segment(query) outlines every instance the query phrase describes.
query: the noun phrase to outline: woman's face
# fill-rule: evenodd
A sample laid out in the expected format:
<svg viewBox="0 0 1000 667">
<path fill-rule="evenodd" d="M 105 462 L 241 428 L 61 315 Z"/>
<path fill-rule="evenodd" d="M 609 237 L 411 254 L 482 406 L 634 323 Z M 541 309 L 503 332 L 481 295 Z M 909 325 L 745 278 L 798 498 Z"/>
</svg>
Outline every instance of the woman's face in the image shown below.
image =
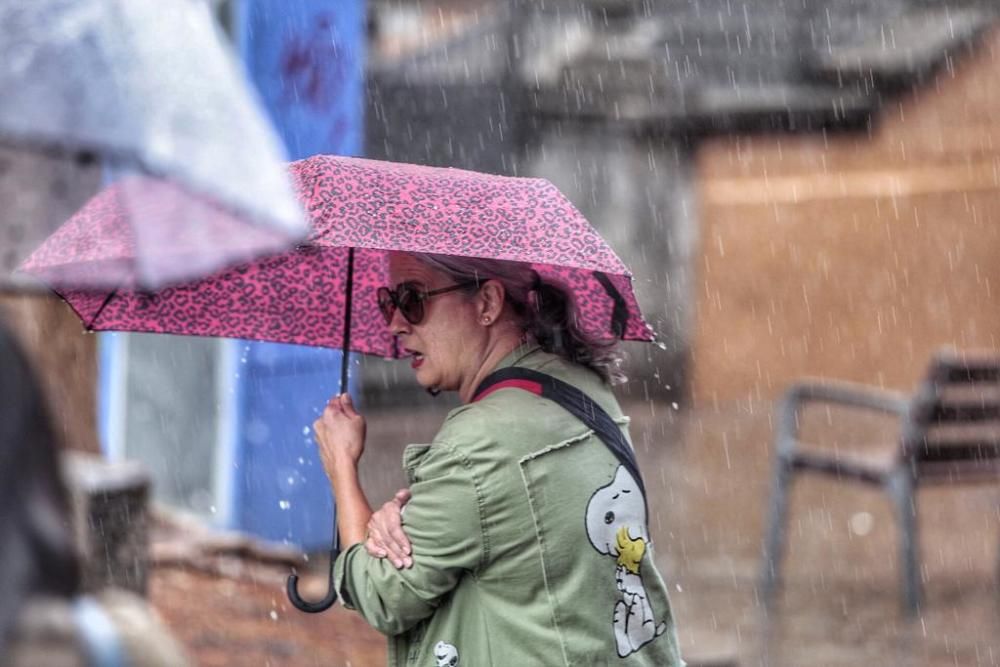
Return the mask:
<svg viewBox="0 0 1000 667">
<path fill-rule="evenodd" d="M 412 355 L 411 365 L 421 386 L 443 390 L 458 390 L 462 383 L 475 375 L 482 363 L 487 343 L 486 329 L 479 324 L 479 306 L 475 298 L 470 298 L 467 290 L 458 290 L 426 298 L 423 303 L 424 312 L 423 319 L 417 324 L 410 324 L 397 309 L 388 326 L 391 332 L 398 337 L 400 346 Z M 451 287 L 456 282 L 445 274 L 429 267 L 405 253 L 391 253 L 389 261 L 390 288 L 394 289 L 402 283 L 416 283 L 425 291 Z"/>
</svg>

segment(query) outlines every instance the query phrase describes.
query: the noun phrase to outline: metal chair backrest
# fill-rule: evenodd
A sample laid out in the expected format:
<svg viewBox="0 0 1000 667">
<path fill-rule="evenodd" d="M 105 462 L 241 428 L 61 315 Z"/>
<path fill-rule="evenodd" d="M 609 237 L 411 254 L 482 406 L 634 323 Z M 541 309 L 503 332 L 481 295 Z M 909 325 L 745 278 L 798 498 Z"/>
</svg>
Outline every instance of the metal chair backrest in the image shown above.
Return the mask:
<svg viewBox="0 0 1000 667">
<path fill-rule="evenodd" d="M 913 397 L 908 418 L 904 424 L 902 436 L 903 455 L 911 464 L 919 482 L 970 482 L 1000 478 L 1000 353 L 943 351 L 934 356 L 928 375 Z"/>
</svg>

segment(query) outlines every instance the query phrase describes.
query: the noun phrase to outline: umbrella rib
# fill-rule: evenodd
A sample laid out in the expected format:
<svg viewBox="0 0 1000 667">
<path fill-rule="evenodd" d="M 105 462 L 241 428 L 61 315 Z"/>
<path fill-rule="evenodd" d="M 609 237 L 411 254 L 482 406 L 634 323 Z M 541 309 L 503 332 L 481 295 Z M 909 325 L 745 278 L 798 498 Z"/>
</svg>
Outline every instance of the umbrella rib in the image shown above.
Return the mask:
<svg viewBox="0 0 1000 667">
<path fill-rule="evenodd" d="M 92 330 L 99 317 L 110 301 L 118 292 L 117 286 L 115 289 L 111 290 L 94 315 L 86 325 L 86 329 Z"/>
<path fill-rule="evenodd" d="M 624 338 L 629 313 L 627 303 L 619 291 L 604 272 L 594 271 L 593 274 L 595 278 L 601 285 L 614 303 L 611 322 L 611 327 L 613 334 L 619 338 Z"/>
</svg>

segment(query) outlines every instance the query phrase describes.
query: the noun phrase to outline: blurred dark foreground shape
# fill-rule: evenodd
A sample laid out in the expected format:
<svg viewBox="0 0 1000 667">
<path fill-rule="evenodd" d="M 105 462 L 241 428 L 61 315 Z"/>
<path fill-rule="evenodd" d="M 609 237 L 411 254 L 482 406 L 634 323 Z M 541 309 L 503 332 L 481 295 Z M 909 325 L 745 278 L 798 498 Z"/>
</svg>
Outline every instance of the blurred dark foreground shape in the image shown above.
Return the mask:
<svg viewBox="0 0 1000 667">
<path fill-rule="evenodd" d="M 145 546 L 144 511 L 148 480 L 135 468 L 121 467 L 109 475 L 99 462 L 72 458 L 66 462 L 77 496 L 75 502 L 65 483 L 50 413 L 34 374 L 13 337 L 0 320 L 0 464 L 0 663 L 7 667 L 115 667 L 121 665 L 172 667 L 191 664 L 139 594 L 145 587 L 144 550 Z M 80 553 L 80 545 L 97 556 L 91 559 Z M 89 571 L 86 563 L 100 564 Z"/>
<path fill-rule="evenodd" d="M 916 492 L 920 486 L 996 482 L 1000 477 L 1000 356 L 994 352 L 966 353 L 947 350 L 936 353 L 924 380 L 911 396 L 861 385 L 821 380 L 793 383 L 775 410 L 775 446 L 776 458 L 761 582 L 764 604 L 770 603 L 775 587 L 779 584 L 787 509 L 788 489 L 796 472 L 811 472 L 880 487 L 890 496 L 899 527 L 901 588 L 906 613 L 912 618 L 919 612 L 923 597 L 919 558 Z M 834 404 L 895 415 L 901 421 L 895 446 L 869 445 L 861 452 L 811 445 L 800 435 L 801 413 L 811 404 Z"/>
</svg>

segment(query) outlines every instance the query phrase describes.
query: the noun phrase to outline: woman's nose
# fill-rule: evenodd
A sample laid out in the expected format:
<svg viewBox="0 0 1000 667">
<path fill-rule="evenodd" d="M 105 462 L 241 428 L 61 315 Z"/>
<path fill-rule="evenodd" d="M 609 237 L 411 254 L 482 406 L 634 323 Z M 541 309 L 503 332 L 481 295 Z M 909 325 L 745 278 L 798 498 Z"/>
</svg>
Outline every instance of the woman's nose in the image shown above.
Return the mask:
<svg viewBox="0 0 1000 667">
<path fill-rule="evenodd" d="M 393 310 L 393 314 L 388 326 L 392 334 L 398 336 L 410 332 L 410 323 L 403 316 L 398 308 Z"/>
</svg>

